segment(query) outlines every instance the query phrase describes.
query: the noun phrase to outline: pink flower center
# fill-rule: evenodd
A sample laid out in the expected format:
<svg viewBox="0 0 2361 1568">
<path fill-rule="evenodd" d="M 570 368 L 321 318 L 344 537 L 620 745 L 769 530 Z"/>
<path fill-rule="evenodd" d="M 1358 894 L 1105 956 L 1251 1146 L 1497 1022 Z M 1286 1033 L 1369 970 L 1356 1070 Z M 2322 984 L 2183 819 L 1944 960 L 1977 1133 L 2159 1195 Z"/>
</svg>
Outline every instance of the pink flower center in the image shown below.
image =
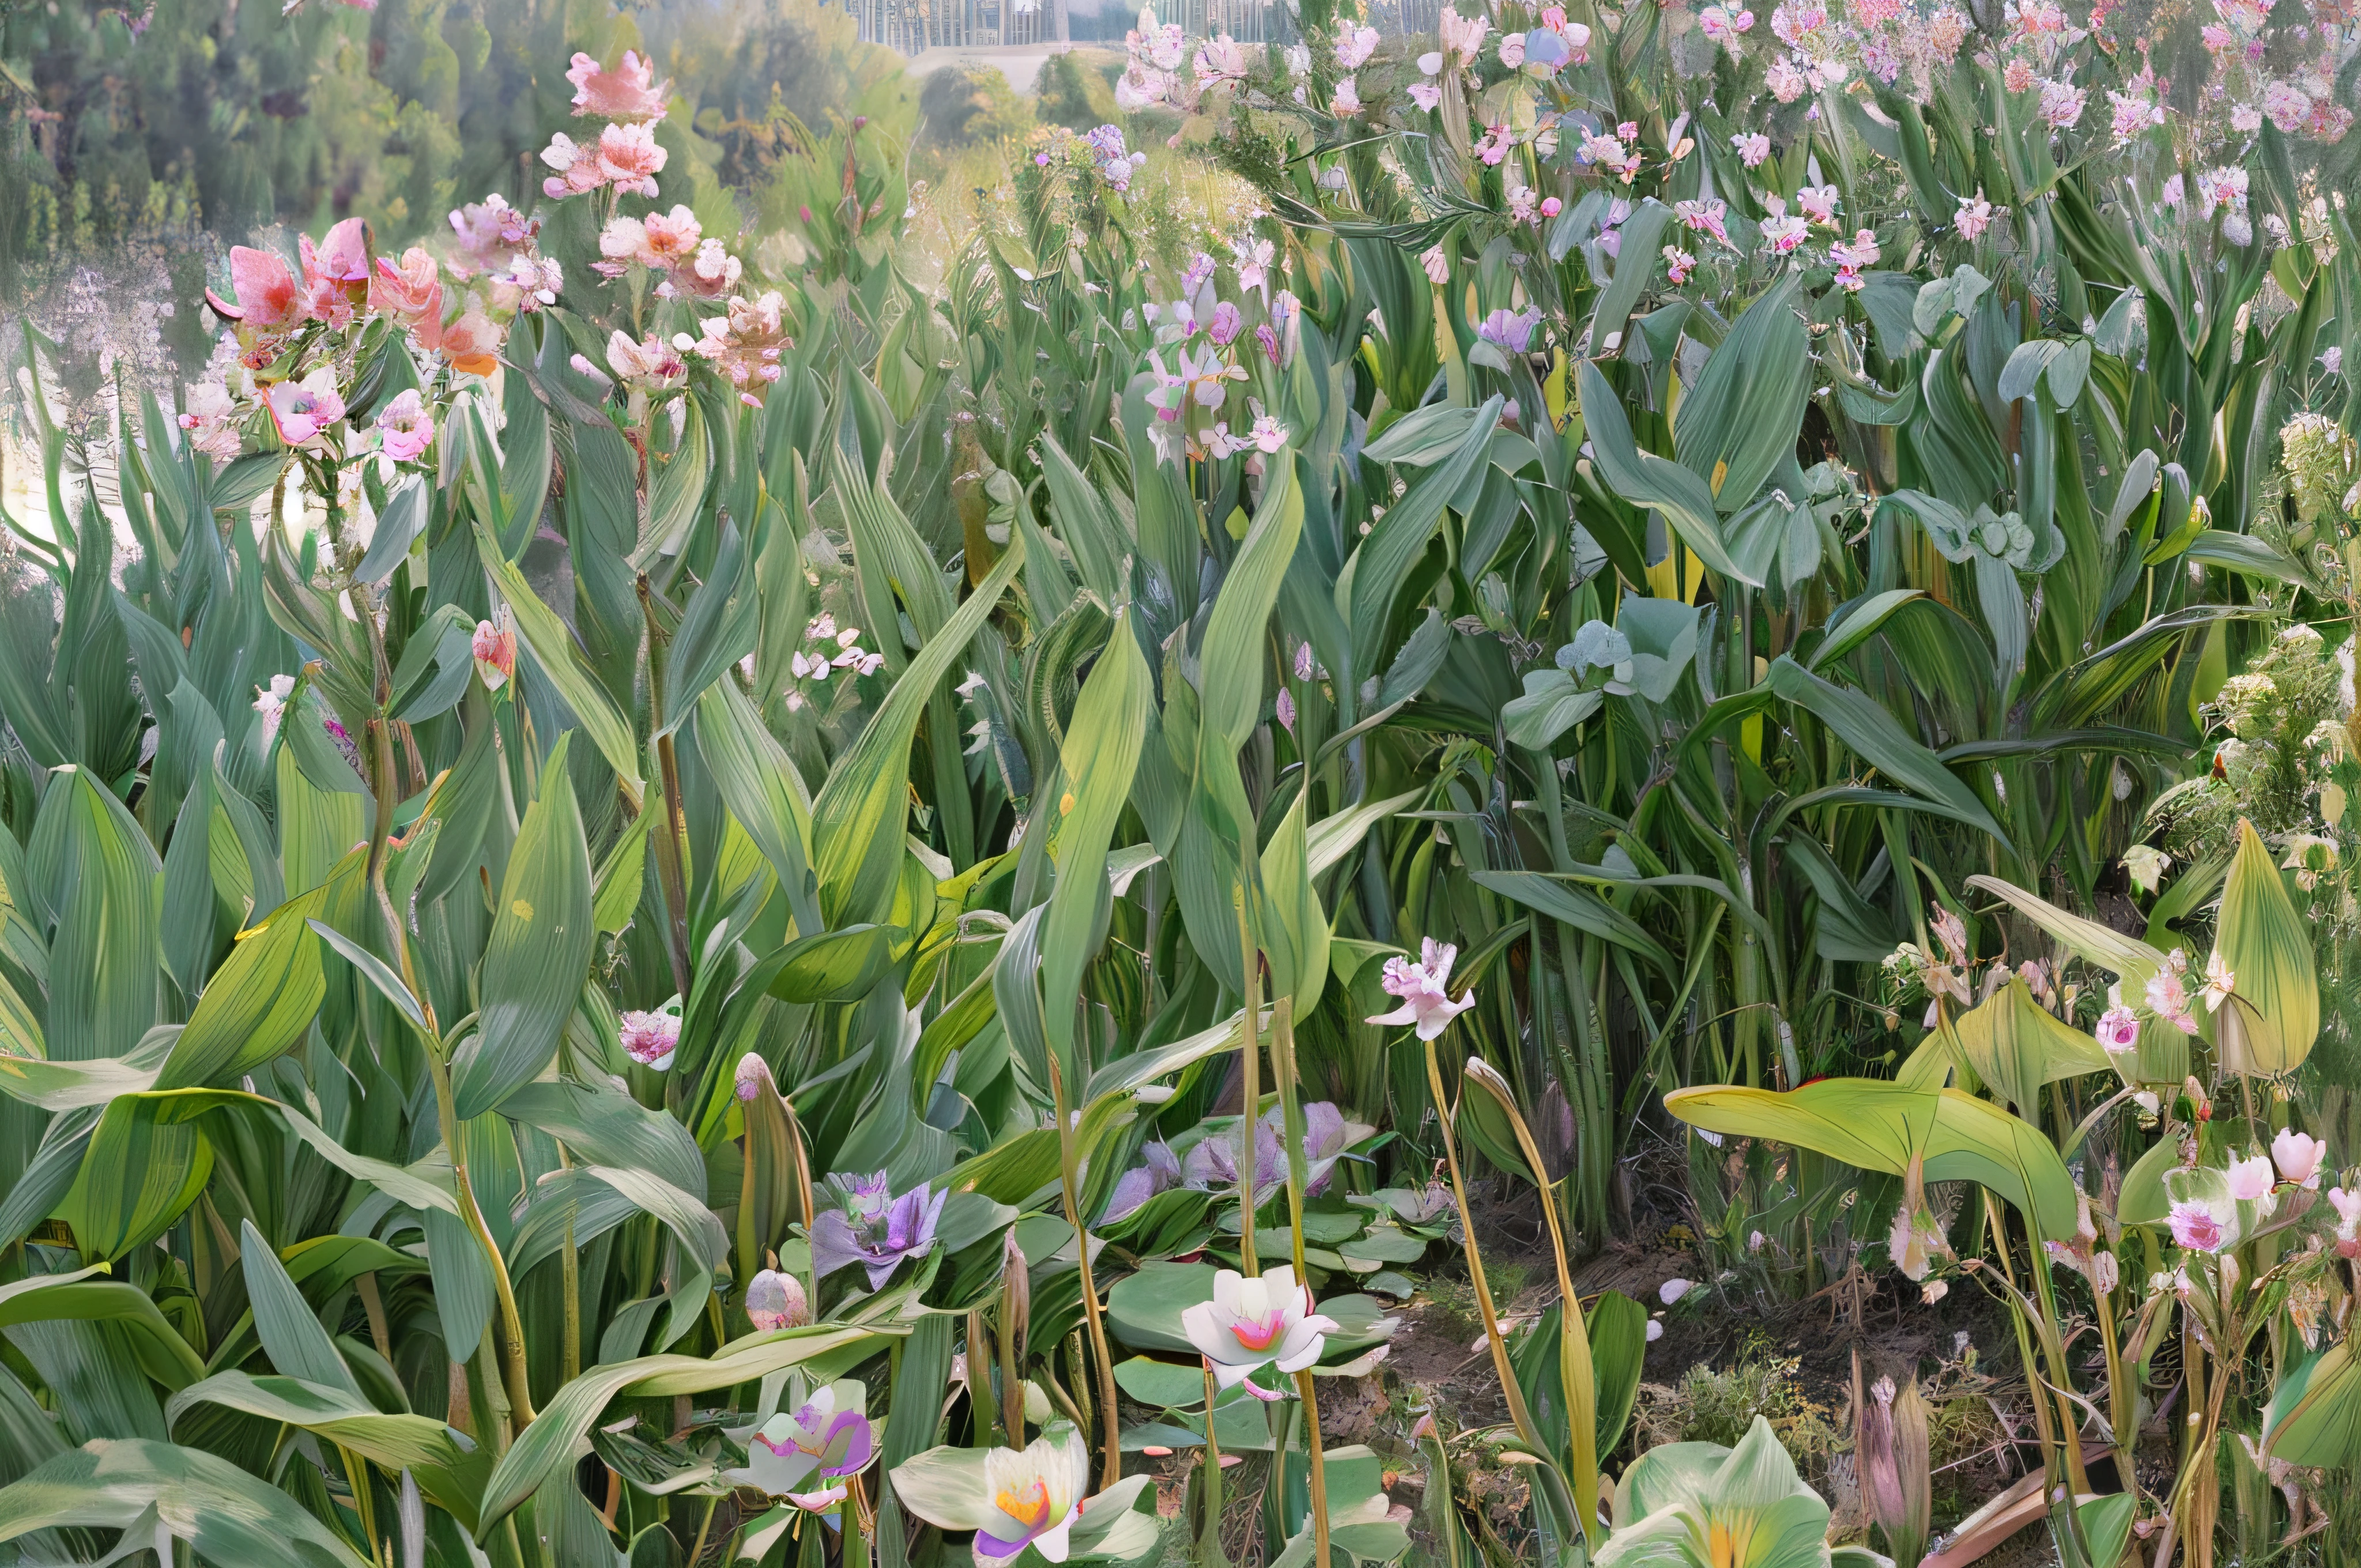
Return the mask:
<svg viewBox="0 0 2361 1568">
<path fill-rule="evenodd" d="M 1284 1313 L 1274 1310 L 1258 1320 L 1248 1320 L 1232 1325 L 1232 1332 L 1243 1347 L 1257 1352 L 1268 1350 L 1279 1336 L 1284 1325 Z"/>
</svg>

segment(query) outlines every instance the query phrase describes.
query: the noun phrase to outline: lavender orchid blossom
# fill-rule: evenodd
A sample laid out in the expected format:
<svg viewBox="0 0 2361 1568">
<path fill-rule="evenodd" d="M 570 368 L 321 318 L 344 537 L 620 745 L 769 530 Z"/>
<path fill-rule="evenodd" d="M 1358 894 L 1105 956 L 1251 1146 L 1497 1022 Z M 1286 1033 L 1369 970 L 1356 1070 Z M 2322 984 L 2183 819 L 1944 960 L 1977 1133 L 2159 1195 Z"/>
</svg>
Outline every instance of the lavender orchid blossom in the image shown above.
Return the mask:
<svg viewBox="0 0 2361 1568">
<path fill-rule="evenodd" d="M 935 1245 L 936 1231 L 949 1192 L 932 1193 L 924 1182 L 897 1198 L 889 1191 L 886 1172 L 865 1178 L 834 1174 L 826 1182 L 838 1199 L 838 1206 L 816 1216 L 811 1239 L 815 1276 L 823 1277 L 856 1261 L 865 1266 L 870 1289 L 879 1289 L 905 1258 L 921 1256 Z"/>
<path fill-rule="evenodd" d="M 1140 1211 L 1151 1198 L 1182 1184 L 1182 1170 L 1180 1158 L 1166 1142 L 1154 1139 L 1140 1149 L 1144 1164 L 1126 1171 L 1119 1179 L 1099 1223 L 1105 1224 L 1123 1220 Z"/>
<path fill-rule="evenodd" d="M 873 1426 L 864 1414 L 865 1388 L 856 1380 L 841 1380 L 807 1391 L 791 1384 L 787 1409 L 771 1417 L 747 1438 L 748 1466 L 730 1478 L 786 1500 L 808 1512 L 827 1512 L 849 1495 L 843 1480 L 869 1466 L 878 1453 Z"/>
<path fill-rule="evenodd" d="M 1216 1192 L 1236 1187 L 1242 1125 L 1235 1125 L 1191 1146 L 1180 1159 L 1163 1142 L 1152 1142 L 1142 1148 L 1144 1164 L 1126 1172 L 1118 1182 L 1101 1223 L 1112 1223 L 1136 1213 L 1153 1196 L 1176 1187 Z M 1319 1196 L 1328 1190 L 1335 1165 L 1354 1144 L 1375 1129 L 1348 1120 L 1333 1102 L 1322 1102 L 1304 1105 L 1306 1196 Z M 1287 1173 L 1282 1113 L 1275 1108 L 1256 1122 L 1256 1201 L 1259 1206 L 1283 1185 Z"/>
</svg>

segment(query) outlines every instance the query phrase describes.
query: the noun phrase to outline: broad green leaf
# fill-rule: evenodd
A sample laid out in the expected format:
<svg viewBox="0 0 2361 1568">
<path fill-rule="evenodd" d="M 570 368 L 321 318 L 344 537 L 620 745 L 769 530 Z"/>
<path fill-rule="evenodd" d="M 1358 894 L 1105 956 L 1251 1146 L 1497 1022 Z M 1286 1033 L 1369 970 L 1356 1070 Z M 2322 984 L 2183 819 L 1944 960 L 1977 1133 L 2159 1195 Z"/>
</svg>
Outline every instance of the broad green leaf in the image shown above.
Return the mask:
<svg viewBox="0 0 2361 1568">
<path fill-rule="evenodd" d="M 1827 627 L 1823 640 L 1812 652 L 1805 667 L 1815 671 L 1828 663 L 1843 658 L 1878 632 L 1889 618 L 1912 600 L 1927 597 L 1923 589 L 1890 589 L 1855 601 Z"/>
<path fill-rule="evenodd" d="M 0 1329 L 22 1323 L 64 1321 L 117 1323 L 124 1329 L 143 1373 L 170 1389 L 176 1389 L 203 1376 L 203 1363 L 163 1315 L 148 1292 L 126 1281 L 90 1278 L 108 1266 L 103 1264 L 69 1273 L 34 1276 L 0 1287 Z"/>
<path fill-rule="evenodd" d="M 809 1367 L 817 1376 L 851 1366 L 882 1347 L 878 1329 L 822 1326 L 755 1334 L 727 1343 L 710 1359 L 663 1354 L 590 1368 L 561 1388 L 499 1462 L 485 1486 L 476 1535 L 480 1541 L 502 1519 L 529 1498 L 558 1466 L 573 1464 L 576 1446 L 614 1397 L 656 1398 L 727 1388 L 796 1366 Z"/>
<path fill-rule="evenodd" d="M 163 868 L 146 834 L 116 797 L 80 766 L 68 765 L 51 773 L 25 855 L 27 893 L 38 919 L 53 920 L 46 1032 L 49 1055 L 62 1061 L 116 1057 L 127 1054 L 157 1019 L 160 958 L 157 887 Z"/>
<path fill-rule="evenodd" d="M 1715 573 L 1760 587 L 1766 575 L 1761 565 L 1742 567 L 1732 555 L 1720 530 L 1715 497 L 1706 481 L 1682 465 L 1636 447 L 1620 399 L 1596 367 L 1584 359 L 1576 371 L 1581 411 L 1600 477 L 1613 493 L 1636 507 L 1659 510 L 1680 539 Z"/>
<path fill-rule="evenodd" d="M 1927 800 L 1929 810 L 1965 823 L 2005 842 L 2008 837 L 1977 796 L 1883 707 L 1860 692 L 1832 685 L 1783 654 L 1772 665 L 1767 685 L 1777 696 L 1808 710 L 1827 725 L 1865 763 Z"/>
<path fill-rule="evenodd" d="M 1410 806 L 1425 793 L 1422 789 L 1405 792 L 1389 797 L 1364 802 L 1326 817 L 1309 827 L 1306 837 L 1307 857 L 1312 877 L 1321 877 L 1343 863 L 1376 824 Z"/>
<path fill-rule="evenodd" d="M 1310 1018 L 1328 978 L 1331 921 L 1318 892 L 1309 862 L 1305 820 L 1307 795 L 1299 792 L 1293 805 L 1272 833 L 1261 854 L 1258 934 L 1270 971 L 1272 997 L 1291 996 L 1296 1019 Z"/>
<path fill-rule="evenodd" d="M 335 880 L 289 901 L 260 925 L 241 933 L 227 959 L 217 969 L 159 1074 L 156 1087 L 165 1090 L 199 1087 L 244 1076 L 293 1047 L 308 1030 L 326 992 L 318 943 L 311 922 L 326 916 L 338 897 Z"/>
<path fill-rule="evenodd" d="M 1476 872 L 1469 874 L 1477 884 L 1553 919 L 1563 922 L 1640 954 L 1666 974 L 1678 974 L 1681 967 L 1668 951 L 1629 916 L 1588 890 L 1536 872 Z"/>
<path fill-rule="evenodd" d="M 1811 389 L 1812 377 L 1805 324 L 1795 305 L 1800 274 L 1792 272 L 1745 309 L 1678 403 L 1673 419 L 1678 462 L 1706 483 L 1720 512 L 1733 512 L 1753 499 L 1783 457 L 1792 457 Z"/>
<path fill-rule="evenodd" d="M 1447 508 L 1473 476 L 1484 472 L 1503 400 L 1496 396 L 1480 406 L 1454 453 L 1416 479 L 1408 491 L 1374 523 L 1351 557 L 1348 622 L 1355 659 L 1372 673 L 1394 599 L 1403 580 L 1442 526 Z M 1240 700 L 1215 682 L 1210 666 L 1206 686 L 1210 703 L 1232 704 Z M 1262 686 L 1257 677 L 1250 696 L 1258 708 Z M 1206 644 L 1209 667 L 1215 643 L 1210 628 Z M 1242 733 L 1225 726 L 1224 734 Z M 1259 638 L 1251 646 L 1259 651 Z"/>
<path fill-rule="evenodd" d="M 2116 974 L 2127 997 L 2138 995 L 2150 977 L 2166 965 L 2167 955 L 2141 940 L 2060 909 L 2036 895 L 1993 876 L 1970 875 L 1967 885 L 2002 898 L 2082 959 Z"/>
<path fill-rule="evenodd" d="M 537 1128 L 562 1142 L 577 1163 L 641 1168 L 702 1201 L 706 1201 L 708 1175 L 702 1154 L 686 1127 L 677 1120 L 639 1104 L 613 1084 L 563 1080 L 531 1083 L 512 1093 L 501 1105 L 501 1114 Z"/>
<path fill-rule="evenodd" d="M 248 1221 L 241 1222 L 241 1256 L 244 1280 L 256 1331 L 276 1373 L 359 1399 L 360 1387 L 312 1307 L 294 1284 L 275 1252 Z"/>
<path fill-rule="evenodd" d="M 785 751 L 767 730 L 754 707 L 731 680 L 716 680 L 699 698 L 696 735 L 697 745 L 725 804 L 771 863 L 794 913 L 798 935 L 811 937 L 821 929 L 810 886 L 811 807 L 800 778 Z"/>
<path fill-rule="evenodd" d="M 862 924 L 797 938 L 786 946 L 777 973 L 768 987 L 771 995 L 798 1004 L 856 1001 L 868 994 L 893 964 L 896 948 L 907 945 L 910 934 L 900 927 Z"/>
<path fill-rule="evenodd" d="M 479 560 L 512 614 L 520 641 L 574 713 L 589 739 L 615 773 L 623 793 L 636 809 L 642 790 L 638 745 L 631 724 L 588 664 L 566 625 L 533 591 L 516 565 L 504 556 L 487 522 L 478 516 L 473 522 Z"/>
<path fill-rule="evenodd" d="M 812 808 L 812 836 L 817 853 L 820 914 L 830 927 L 880 921 L 889 914 L 902 858 L 908 807 L 908 764 L 911 743 L 929 699 L 995 607 L 1022 564 L 1023 545 L 1014 541 L 985 579 L 910 662 L 862 732 L 835 761 Z"/>
<path fill-rule="evenodd" d="M 2264 1450 L 2274 1459 L 2297 1466 L 2342 1470 L 2361 1463 L 2361 1360 L 2356 1360 L 2356 1341 L 2350 1336 L 2299 1365 L 2281 1378 L 2263 1415 Z"/>
<path fill-rule="evenodd" d="M 49 1461 L 0 1492 L 0 1543 L 39 1530 L 65 1526 L 119 1530 L 143 1524 L 162 1535 L 187 1541 L 203 1561 L 265 1568 L 371 1568 L 337 1533 L 308 1514 L 291 1496 L 223 1458 L 194 1449 L 153 1441 L 99 1439 Z"/>
<path fill-rule="evenodd" d="M 464 1120 L 494 1109 L 510 1094 L 536 1078 L 552 1058 L 588 975 L 595 943 L 591 873 L 579 811 L 566 764 L 569 736 L 562 736 L 542 768 L 540 794 L 527 811 L 510 857 L 483 960 L 479 1022 L 454 1057 L 452 1084 L 456 1112 Z"/>
<path fill-rule="evenodd" d="M 383 1467 L 390 1474 L 412 1473 L 427 1498 L 452 1514 L 465 1529 L 474 1524 L 477 1499 L 492 1466 L 489 1453 L 444 1422 L 416 1414 L 379 1412 L 355 1389 L 322 1385 L 289 1376 L 256 1376 L 230 1369 L 181 1389 L 167 1405 L 167 1420 L 173 1425 L 192 1406 L 210 1403 L 308 1431 Z"/>
<path fill-rule="evenodd" d="M 1154 699 L 1152 680 L 1127 608 L 1117 612 L 1102 654 L 1083 683 L 1060 751 L 1064 793 L 1056 805 L 1049 851 L 1058 871 L 1040 930 L 1042 1014 L 1048 1038 L 1069 1081 L 1082 1075 L 1084 1057 L 1076 1040 L 1076 1010 L 1085 972 L 1102 946 L 1112 897 L 1104 866 L 1110 840 L 1128 801 Z"/>
<path fill-rule="evenodd" d="M 1950 1027 L 1957 1053 L 1982 1082 L 2028 1120 L 2037 1122 L 2042 1113 L 2040 1091 L 2045 1085 L 2063 1079 L 2111 1071 L 2113 1063 L 2093 1036 L 2068 1025 L 2037 1002 L 2023 979 L 2013 979 L 1992 997 L 1961 1014 Z"/>
<path fill-rule="evenodd" d="M 2213 1017 L 2225 1068 L 2249 1076 L 2279 1077 L 2299 1069 L 2309 1056 L 2320 1027 L 2319 983 L 2315 973 L 2312 933 L 2290 899 L 2282 875 L 2251 823 L 2241 817 L 2236 848 L 2221 900 L 2215 953 L 2233 974 L 2233 992 Z"/>
<path fill-rule="evenodd" d="M 71 1229 L 85 1258 L 116 1258 L 158 1236 L 194 1201 L 210 1177 L 214 1157 L 212 1145 L 170 1094 L 150 1094 L 117 1098 L 103 1111 L 72 1186 L 56 1212 Z"/>
</svg>

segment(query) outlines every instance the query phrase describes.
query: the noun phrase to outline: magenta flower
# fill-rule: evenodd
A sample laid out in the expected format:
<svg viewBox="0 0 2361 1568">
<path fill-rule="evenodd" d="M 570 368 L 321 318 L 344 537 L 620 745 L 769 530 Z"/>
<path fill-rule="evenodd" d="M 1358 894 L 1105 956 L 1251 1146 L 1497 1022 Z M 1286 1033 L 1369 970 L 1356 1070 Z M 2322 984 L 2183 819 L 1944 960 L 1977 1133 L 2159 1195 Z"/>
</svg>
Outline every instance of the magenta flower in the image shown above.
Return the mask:
<svg viewBox="0 0 2361 1568">
<path fill-rule="evenodd" d="M 675 1013 L 627 1011 L 620 1015 L 619 1034 L 621 1047 L 633 1060 L 656 1071 L 665 1071 L 672 1066 L 679 1040 L 682 1019 Z"/>
<path fill-rule="evenodd" d="M 2169 1223 L 2176 1245 L 2185 1248 L 2210 1253 L 2218 1251 L 2224 1243 L 2224 1231 L 2218 1218 L 2202 1203 L 2180 1201 L 2173 1204 L 2169 1213 Z"/>
<path fill-rule="evenodd" d="M 417 389 L 412 387 L 389 401 L 376 421 L 383 454 L 397 463 L 413 460 L 424 453 L 434 440 L 435 425 Z"/>
<path fill-rule="evenodd" d="M 2095 1031 L 2097 1041 L 2107 1052 L 2118 1054 L 2132 1051 L 2137 1047 L 2139 1033 L 2138 1016 L 2130 1008 L 2118 1005 L 2110 1008 L 2100 1019 Z"/>
<path fill-rule="evenodd" d="M 268 390 L 265 400 L 282 442 L 297 448 L 317 448 L 327 428 L 345 417 L 345 404 L 335 384 L 334 367 L 324 365 L 300 381 L 291 380 L 275 383 Z"/>
<path fill-rule="evenodd" d="M 824 1277 L 850 1264 L 860 1263 L 865 1267 L 871 1290 L 880 1289 L 904 1258 L 922 1256 L 935 1245 L 937 1227 L 949 1192 L 932 1193 L 924 1182 L 896 1199 L 888 1190 L 886 1174 L 881 1171 L 867 1179 L 832 1174 L 826 1183 L 838 1197 L 839 1206 L 819 1214 L 813 1223 L 811 1241 L 815 1276 Z"/>
</svg>

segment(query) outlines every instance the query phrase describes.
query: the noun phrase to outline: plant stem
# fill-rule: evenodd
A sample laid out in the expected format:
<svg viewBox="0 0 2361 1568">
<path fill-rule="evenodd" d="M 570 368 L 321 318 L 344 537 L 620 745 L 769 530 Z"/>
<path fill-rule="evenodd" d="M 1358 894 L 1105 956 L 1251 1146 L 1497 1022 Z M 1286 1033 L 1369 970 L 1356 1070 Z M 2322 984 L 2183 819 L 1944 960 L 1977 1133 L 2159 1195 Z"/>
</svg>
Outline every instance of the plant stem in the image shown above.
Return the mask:
<svg viewBox="0 0 2361 1568">
<path fill-rule="evenodd" d="M 1220 1540 L 1223 1508 L 1223 1493 L 1221 1455 L 1215 1428 L 1215 1402 L 1219 1392 L 1210 1361 L 1203 1365 L 1205 1408 L 1203 1508 L 1198 1549 L 1201 1561 L 1212 1568 L 1225 1568 Z"/>
<path fill-rule="evenodd" d="M 1238 1135 L 1238 1154 L 1240 1223 L 1240 1273 L 1250 1279 L 1260 1275 L 1254 1224 L 1257 1160 L 1254 1124 L 1259 1110 L 1259 1062 L 1258 1019 L 1260 997 L 1259 962 L 1247 906 L 1249 883 L 1242 882 L 1236 896 L 1242 954 L 1242 1102 Z"/>
<path fill-rule="evenodd" d="M 1312 1374 L 1308 1367 L 1295 1375 L 1298 1391 L 1304 1410 L 1310 1466 L 1309 1486 L 1314 1531 L 1315 1563 L 1326 1568 L 1330 1560 L 1331 1527 L 1325 1493 L 1324 1453 Z"/>
<path fill-rule="evenodd" d="M 1049 1065 L 1060 1145 L 1061 1184 L 1067 1215 L 1076 1236 L 1082 1297 L 1093 1354 L 1097 1363 L 1098 1398 L 1104 1438 L 1104 1478 L 1101 1490 L 1112 1486 L 1122 1478 L 1120 1424 L 1111 1354 L 1102 1309 L 1094 1286 L 1089 1234 L 1082 1218 L 1077 1130 L 1058 1059 L 1053 1051 Z"/>
<path fill-rule="evenodd" d="M 1452 1115 L 1444 1088 L 1435 1043 L 1432 1038 L 1423 1043 L 1428 1080 L 1445 1157 L 1445 1163 L 1463 1230 L 1471 1281 L 1493 1362 L 1512 1420 L 1521 1437 L 1537 1454 L 1549 1453 L 1534 1424 L 1513 1370 L 1486 1278 L 1451 1130 Z"/>
<path fill-rule="evenodd" d="M 659 734 L 654 743 L 663 796 L 664 821 L 653 839 L 668 918 L 667 950 L 678 994 L 686 1001 L 690 984 L 685 853 L 681 839 L 682 799 L 676 755 L 670 736 Z M 664 723 L 664 638 L 655 614 L 653 587 L 644 573 L 637 578 L 637 591 L 643 613 L 649 649 L 650 729 L 660 732 Z"/>
<path fill-rule="evenodd" d="M 1274 999 L 1271 1048 L 1286 1139 L 1286 1179 L 1290 1209 L 1291 1253 L 1296 1283 L 1309 1306 L 1311 1295 L 1303 1228 L 1307 1176 L 1304 1155 L 1305 1131 L 1292 1030 L 1292 996 L 1279 995 Z M 1324 1465 L 1315 1391 L 1311 1371 L 1308 1367 L 1296 1375 L 1299 1394 L 1305 1407 L 1311 1458 L 1311 1497 L 1318 1563 L 1324 1568 L 1328 1562 L 1330 1522 L 1324 1486 Z"/>
</svg>

